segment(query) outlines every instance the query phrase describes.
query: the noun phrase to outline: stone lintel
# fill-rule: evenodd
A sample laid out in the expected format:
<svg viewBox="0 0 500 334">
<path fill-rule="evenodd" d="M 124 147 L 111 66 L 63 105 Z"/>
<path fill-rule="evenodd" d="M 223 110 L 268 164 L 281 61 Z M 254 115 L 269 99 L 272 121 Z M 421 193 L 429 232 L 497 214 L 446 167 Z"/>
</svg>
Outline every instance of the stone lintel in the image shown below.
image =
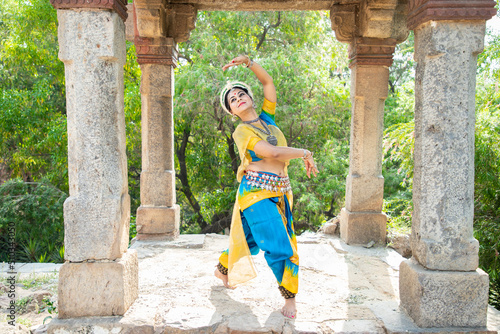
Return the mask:
<svg viewBox="0 0 500 334">
<path fill-rule="evenodd" d="M 73 9 L 77 8 L 98 9 L 107 9 L 115 11 L 125 22 L 127 18 L 127 1 L 123 0 L 50 0 L 50 2 L 54 8 L 59 9 Z"/>
<path fill-rule="evenodd" d="M 171 236 L 175 237 L 179 235 L 180 217 L 180 206 L 176 204 L 170 207 L 158 207 L 140 206 L 137 211 L 137 216 L 136 225 L 138 236 L 142 235 L 137 239 L 142 240 L 146 239 L 141 236 L 150 235 Z"/>
<path fill-rule="evenodd" d="M 67 262 L 61 266 L 59 273 L 58 298 L 58 319 L 94 316 L 110 316 L 123 315 L 138 296 L 138 259 L 136 250 L 129 250 L 122 257 L 114 261 L 90 262 L 75 263 Z"/>
<path fill-rule="evenodd" d="M 495 16 L 497 11 L 495 7 L 496 3 L 494 0 L 414 0 L 410 0 L 408 17 L 407 22 L 408 29 L 413 30 L 418 26 L 428 21 L 449 20 L 459 21 L 460 20 L 487 20 Z"/>
<path fill-rule="evenodd" d="M 483 327 L 487 326 L 487 317 L 489 282 L 488 275 L 480 269 L 468 272 L 443 271 L 426 269 L 413 260 L 407 260 L 400 264 L 399 284 L 401 307 L 405 310 L 418 326 L 424 328 L 435 327 L 439 328 L 448 327 Z"/>
<path fill-rule="evenodd" d="M 377 38 L 358 37 L 354 39 L 349 48 L 349 58 L 351 61 L 349 67 L 351 68 L 356 65 L 361 65 L 382 66 L 391 67 L 393 60 L 393 55 L 397 41 L 396 39 L 388 38 L 383 39 Z"/>
<path fill-rule="evenodd" d="M 351 212 L 344 208 L 341 210 L 340 225 L 340 236 L 348 245 L 365 245 L 373 242 L 377 245 L 385 245 L 386 241 L 386 227 L 387 217 L 384 213 L 376 212 Z"/>
<path fill-rule="evenodd" d="M 143 37 L 135 36 L 135 42 L 138 64 L 154 64 L 169 65 L 175 67 L 177 67 L 178 53 L 174 39 L 162 37 L 154 38 Z"/>
</svg>

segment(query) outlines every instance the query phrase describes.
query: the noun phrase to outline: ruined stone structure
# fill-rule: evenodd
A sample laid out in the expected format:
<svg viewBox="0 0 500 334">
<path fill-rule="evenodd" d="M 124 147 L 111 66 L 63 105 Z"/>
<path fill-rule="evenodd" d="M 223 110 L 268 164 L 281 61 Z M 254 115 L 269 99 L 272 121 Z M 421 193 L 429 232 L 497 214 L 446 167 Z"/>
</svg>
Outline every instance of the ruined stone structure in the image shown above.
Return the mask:
<svg viewBox="0 0 500 334">
<path fill-rule="evenodd" d="M 125 55 L 125 20 L 133 29 L 138 59 L 142 72 L 142 148 L 141 205 L 137 213 L 138 239 L 175 238 L 179 232 L 179 207 L 176 203 L 173 138 L 173 113 L 174 69 L 177 64 L 177 43 L 188 39 L 199 10 L 329 10 L 333 29 L 341 42 L 350 43 L 352 113 L 349 173 L 346 186 L 346 203 L 341 214 L 341 237 L 349 244 L 385 243 L 386 217 L 382 210 L 384 180 L 381 171 L 384 102 L 388 92 L 388 77 L 395 46 L 405 40 L 410 29 L 415 32 L 415 57 L 416 61 L 414 201 L 412 240 L 413 258 L 401 265 L 400 284 L 401 307 L 422 327 L 485 327 L 488 296 L 488 276 L 478 268 L 478 243 L 473 237 L 474 139 L 474 107 L 476 56 L 483 48 L 485 22 L 496 13 L 494 0 L 281 0 L 277 1 L 251 0 L 136 0 L 128 9 L 124 0 L 50 0 L 58 11 L 60 55 L 66 69 L 70 186 L 70 196 L 65 204 L 65 263 L 61 270 L 59 288 L 59 318 L 90 316 L 123 315 L 137 296 L 137 254 L 132 250 L 127 250 L 129 214 L 123 106 L 123 66 Z"/>
</svg>

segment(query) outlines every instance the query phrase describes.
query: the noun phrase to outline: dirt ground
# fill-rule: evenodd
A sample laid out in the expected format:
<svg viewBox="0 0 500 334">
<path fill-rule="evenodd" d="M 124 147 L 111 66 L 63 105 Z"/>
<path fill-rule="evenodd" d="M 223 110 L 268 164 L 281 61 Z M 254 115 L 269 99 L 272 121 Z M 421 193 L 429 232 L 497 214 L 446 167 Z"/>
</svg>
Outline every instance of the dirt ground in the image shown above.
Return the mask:
<svg viewBox="0 0 500 334">
<path fill-rule="evenodd" d="M 49 274 L 46 273 L 25 275 L 17 278 L 14 287 L 15 300 L 13 296 L 10 282 L 8 282 L 6 277 L 0 278 L 0 333 L 4 334 L 17 333 L 33 333 L 40 334 L 45 333 L 46 326 L 43 325 L 45 319 L 45 324 L 50 323 L 51 317 L 57 316 L 57 294 L 58 274 L 56 272 Z M 8 323 L 12 320 L 9 317 L 12 309 L 10 306 L 13 299 L 14 300 L 15 310 L 15 327 Z"/>
</svg>

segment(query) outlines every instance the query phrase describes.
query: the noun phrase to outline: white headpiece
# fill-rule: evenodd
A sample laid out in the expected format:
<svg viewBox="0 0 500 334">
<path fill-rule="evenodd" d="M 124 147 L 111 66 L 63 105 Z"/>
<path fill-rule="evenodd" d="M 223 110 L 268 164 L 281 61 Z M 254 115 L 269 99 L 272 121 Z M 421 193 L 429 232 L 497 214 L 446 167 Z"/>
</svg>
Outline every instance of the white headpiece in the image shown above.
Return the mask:
<svg viewBox="0 0 500 334">
<path fill-rule="evenodd" d="M 254 100 L 253 93 L 250 87 L 246 84 L 242 82 L 236 81 L 231 81 L 233 82 L 228 81 L 226 85 L 223 89 L 220 94 L 220 103 L 224 111 L 231 115 L 232 115 L 229 109 L 229 104 L 226 104 L 227 101 L 226 98 L 230 91 L 235 88 L 239 88 L 246 92 L 250 97 L 253 101 Z"/>
</svg>

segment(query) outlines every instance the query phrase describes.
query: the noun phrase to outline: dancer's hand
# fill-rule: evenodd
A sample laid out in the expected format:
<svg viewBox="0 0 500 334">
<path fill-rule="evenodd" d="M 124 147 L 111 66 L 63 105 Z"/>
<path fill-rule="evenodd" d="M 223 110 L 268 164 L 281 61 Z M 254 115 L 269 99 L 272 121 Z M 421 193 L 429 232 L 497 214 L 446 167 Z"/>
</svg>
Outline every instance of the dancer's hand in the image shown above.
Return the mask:
<svg viewBox="0 0 500 334">
<path fill-rule="evenodd" d="M 250 59 L 248 56 L 244 56 L 238 56 L 234 58 L 227 64 L 222 67 L 223 71 L 229 68 L 229 67 L 241 65 L 243 64 L 250 65 Z"/>
<path fill-rule="evenodd" d="M 303 158 L 303 160 L 305 164 L 306 169 L 306 173 L 309 178 L 311 177 L 311 171 L 314 177 L 316 177 L 319 172 L 314 161 L 312 152 L 311 151 L 311 155 L 305 158 Z"/>
</svg>

